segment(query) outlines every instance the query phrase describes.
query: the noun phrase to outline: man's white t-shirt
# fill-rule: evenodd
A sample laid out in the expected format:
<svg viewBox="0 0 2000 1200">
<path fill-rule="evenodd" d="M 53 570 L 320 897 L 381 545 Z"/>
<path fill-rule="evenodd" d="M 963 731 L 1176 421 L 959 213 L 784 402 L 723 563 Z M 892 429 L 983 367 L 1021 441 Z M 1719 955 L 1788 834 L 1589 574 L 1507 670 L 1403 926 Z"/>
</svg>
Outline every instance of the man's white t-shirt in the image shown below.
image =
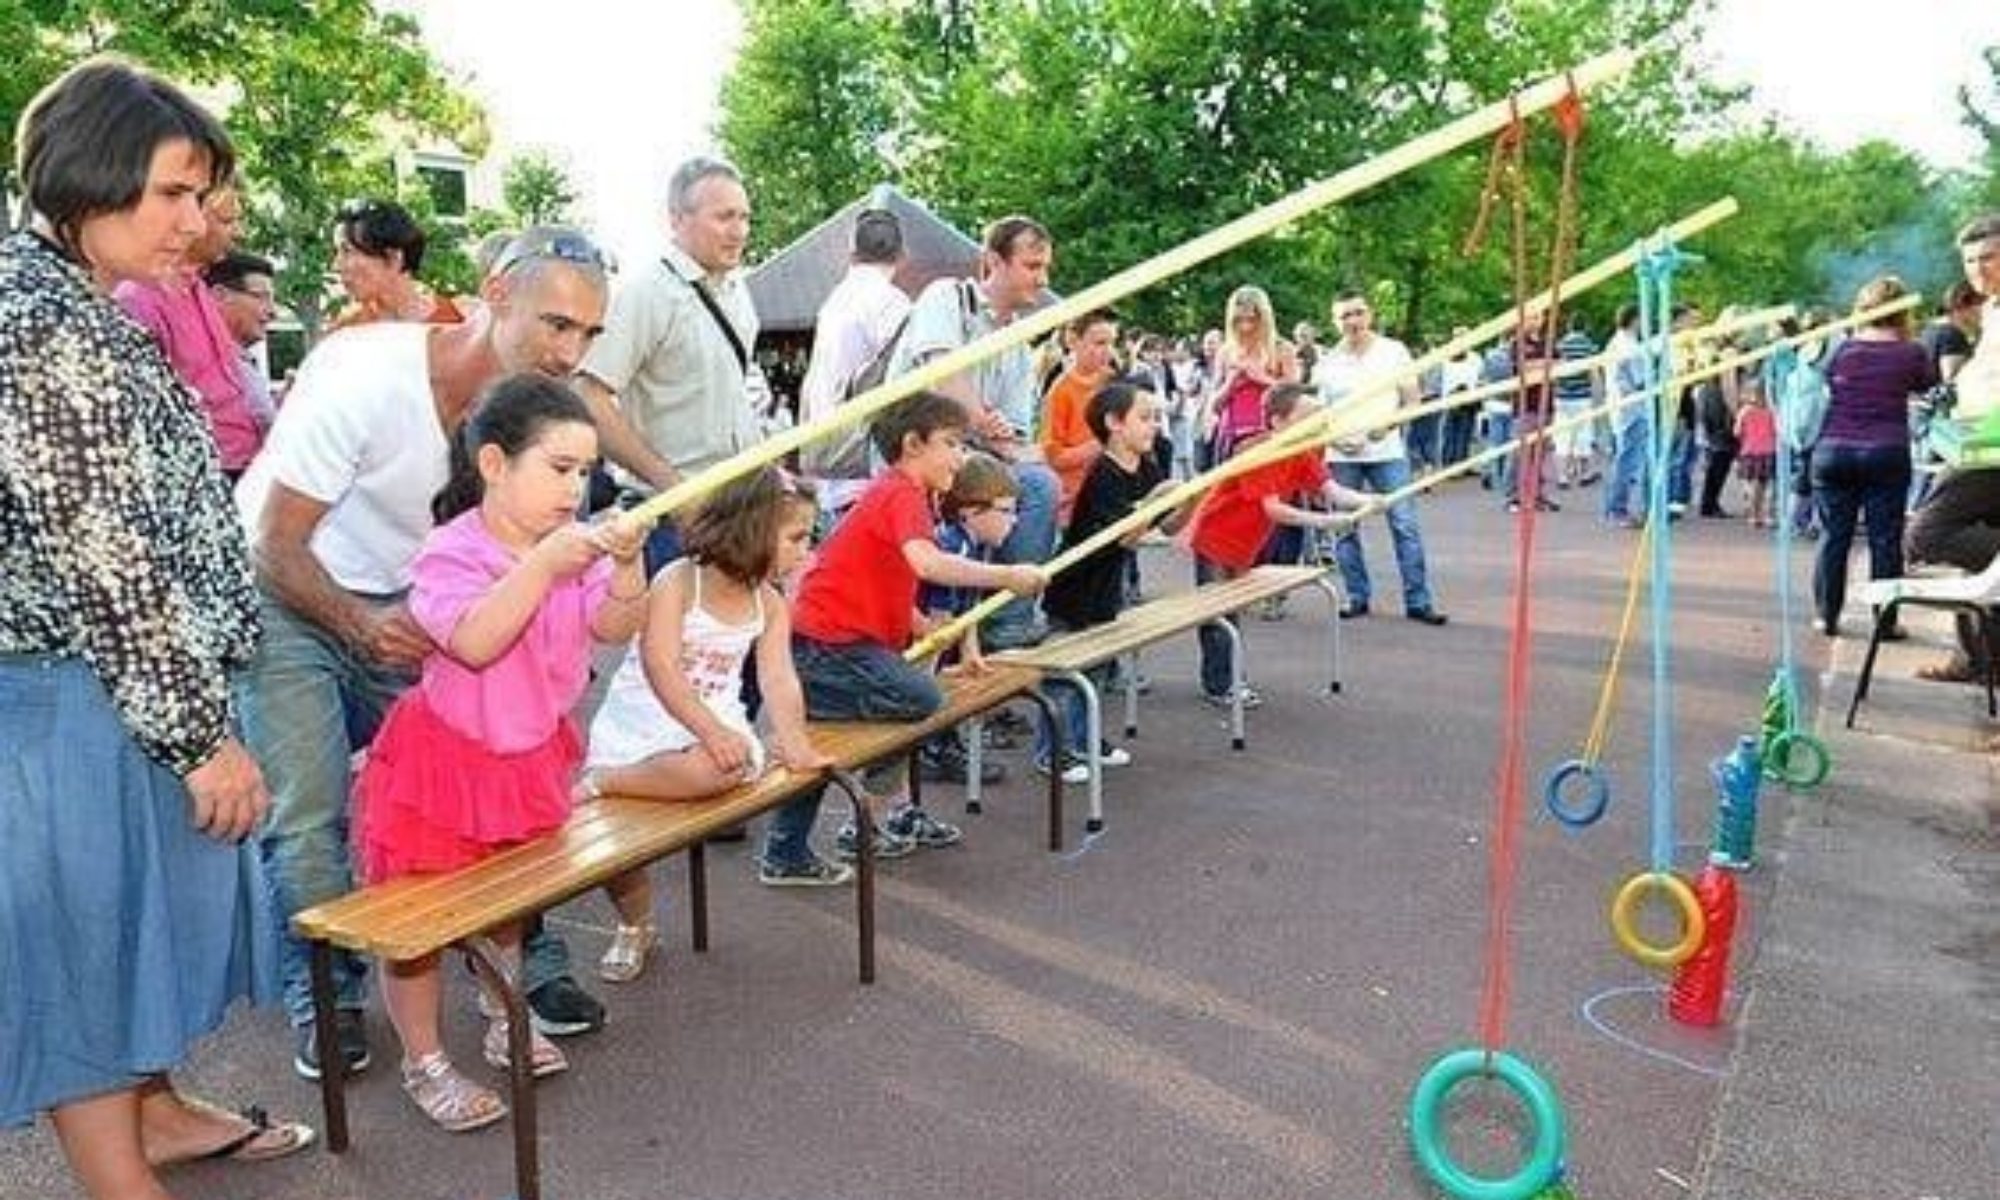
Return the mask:
<svg viewBox="0 0 2000 1200">
<path fill-rule="evenodd" d="M 399 594 L 410 585 L 410 566 L 433 526 L 430 503 L 449 477 L 449 447 L 429 384 L 428 326 L 411 323 L 385 323 L 348 328 L 330 336 L 305 359 L 263 447 L 236 489 L 239 512 L 253 543 L 274 481 L 330 507 L 311 538 L 310 549 L 333 580 L 347 591 L 371 595 Z"/>
<path fill-rule="evenodd" d="M 1350 401 L 1345 398 L 1369 383 L 1387 380 L 1409 369 L 1413 360 L 1406 346 L 1394 339 L 1377 333 L 1364 351 L 1355 354 L 1344 341 L 1322 348 L 1311 379 L 1314 387 L 1327 405 L 1330 413 L 1362 415 L 1365 429 L 1378 428 L 1394 418 L 1400 406 L 1401 386 L 1388 386 L 1375 395 Z M 1348 452 L 1329 446 L 1328 461 L 1366 463 L 1394 461 L 1407 455 L 1400 425 L 1379 439 L 1362 441 L 1359 449 Z"/>
</svg>

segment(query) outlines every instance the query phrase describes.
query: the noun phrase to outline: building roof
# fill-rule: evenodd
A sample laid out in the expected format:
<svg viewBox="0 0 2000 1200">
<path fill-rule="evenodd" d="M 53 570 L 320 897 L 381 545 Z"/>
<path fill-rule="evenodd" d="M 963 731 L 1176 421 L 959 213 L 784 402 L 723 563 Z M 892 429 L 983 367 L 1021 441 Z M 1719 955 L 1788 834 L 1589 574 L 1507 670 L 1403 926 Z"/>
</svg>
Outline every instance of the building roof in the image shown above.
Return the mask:
<svg viewBox="0 0 2000 1200">
<path fill-rule="evenodd" d="M 879 209 L 894 212 L 900 223 L 907 257 L 893 281 L 912 297 L 935 278 L 970 275 L 975 270 L 979 249 L 978 243 L 893 186 L 882 183 L 844 207 L 755 268 L 746 277 L 763 332 L 811 332 L 819 307 L 845 274 L 849 265 L 854 221 L 860 212 Z"/>
</svg>

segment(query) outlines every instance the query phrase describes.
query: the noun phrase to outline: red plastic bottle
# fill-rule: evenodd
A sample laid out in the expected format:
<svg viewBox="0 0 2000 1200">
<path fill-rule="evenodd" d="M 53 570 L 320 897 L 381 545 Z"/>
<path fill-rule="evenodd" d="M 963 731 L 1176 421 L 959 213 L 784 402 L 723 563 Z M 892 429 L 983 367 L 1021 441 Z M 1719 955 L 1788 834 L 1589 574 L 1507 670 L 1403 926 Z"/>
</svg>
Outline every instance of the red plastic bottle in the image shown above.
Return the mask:
<svg viewBox="0 0 2000 1200">
<path fill-rule="evenodd" d="M 1679 966 L 1669 991 L 1667 1008 L 1670 1016 L 1686 1025 L 1709 1027 L 1719 1024 L 1728 981 L 1730 952 L 1738 904 L 1736 881 L 1731 871 L 1707 864 L 1700 873 L 1693 889 L 1705 920 L 1705 937 L 1697 952 Z"/>
</svg>

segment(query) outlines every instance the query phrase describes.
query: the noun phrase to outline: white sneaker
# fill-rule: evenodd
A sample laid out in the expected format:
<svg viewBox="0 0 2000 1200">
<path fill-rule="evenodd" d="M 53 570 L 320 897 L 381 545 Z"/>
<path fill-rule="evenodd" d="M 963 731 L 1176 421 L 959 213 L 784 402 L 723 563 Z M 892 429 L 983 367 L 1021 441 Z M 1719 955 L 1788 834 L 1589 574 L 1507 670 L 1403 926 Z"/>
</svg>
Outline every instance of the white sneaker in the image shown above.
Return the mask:
<svg viewBox="0 0 2000 1200">
<path fill-rule="evenodd" d="M 1074 756 L 1066 756 L 1065 765 L 1060 776 L 1064 783 L 1074 785 L 1084 785 L 1090 781 L 1090 770 L 1088 764 Z M 1046 761 L 1038 761 L 1034 764 L 1036 772 L 1047 776 L 1050 772 L 1050 764 Z"/>
<path fill-rule="evenodd" d="M 1125 749 L 1107 742 L 1102 742 L 1097 757 L 1098 764 L 1104 768 L 1118 768 L 1130 765 L 1133 760 L 1132 755 Z"/>
</svg>

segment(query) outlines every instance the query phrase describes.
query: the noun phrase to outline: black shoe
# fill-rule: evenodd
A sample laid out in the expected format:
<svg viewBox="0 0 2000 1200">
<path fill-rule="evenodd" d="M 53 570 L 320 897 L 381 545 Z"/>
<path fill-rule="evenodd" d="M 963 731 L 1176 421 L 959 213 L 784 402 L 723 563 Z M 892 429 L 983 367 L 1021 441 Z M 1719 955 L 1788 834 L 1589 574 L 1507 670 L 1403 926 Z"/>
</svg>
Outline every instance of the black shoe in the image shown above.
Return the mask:
<svg viewBox="0 0 2000 1200">
<path fill-rule="evenodd" d="M 335 1015 L 335 1039 L 349 1076 L 365 1070 L 372 1061 L 363 1014 L 360 1010 L 338 1009 Z M 293 1065 L 296 1073 L 304 1079 L 317 1081 L 321 1075 L 315 1023 L 310 1021 L 296 1028 L 297 1044 Z"/>
<path fill-rule="evenodd" d="M 1406 618 L 1433 627 L 1443 626 L 1448 623 L 1448 616 L 1431 608 L 1406 610 Z"/>
<path fill-rule="evenodd" d="M 571 975 L 562 975 L 548 981 L 529 992 L 527 997 L 534 1027 L 547 1036 L 570 1036 L 593 1032 L 603 1027 L 606 1017 L 604 1005 L 581 988 Z"/>
<path fill-rule="evenodd" d="M 1702 518 L 1717 519 L 1733 519 L 1735 515 L 1720 507 L 1716 506 L 1700 510 L 1699 514 Z"/>
<path fill-rule="evenodd" d="M 955 740 L 950 742 L 926 744 L 919 752 L 919 777 L 924 781 L 965 785 L 970 778 L 970 759 L 964 747 Z M 982 785 L 996 785 L 1005 779 L 1005 771 L 1001 764 L 988 759 L 981 762 L 979 779 Z"/>
<path fill-rule="evenodd" d="M 1339 619 L 1350 620 L 1366 617 L 1370 613 L 1369 605 L 1365 602 L 1349 602 L 1341 607 L 1338 612 Z"/>
</svg>

